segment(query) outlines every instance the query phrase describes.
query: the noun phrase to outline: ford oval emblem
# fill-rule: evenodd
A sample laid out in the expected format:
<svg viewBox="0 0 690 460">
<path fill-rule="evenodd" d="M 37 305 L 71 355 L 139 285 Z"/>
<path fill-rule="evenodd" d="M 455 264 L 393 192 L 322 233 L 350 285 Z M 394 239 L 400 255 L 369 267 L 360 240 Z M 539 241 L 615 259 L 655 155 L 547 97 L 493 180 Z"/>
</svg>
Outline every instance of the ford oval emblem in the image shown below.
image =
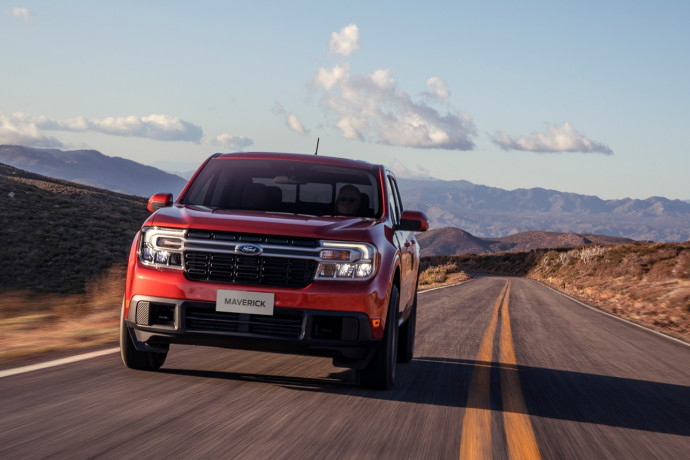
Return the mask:
<svg viewBox="0 0 690 460">
<path fill-rule="evenodd" d="M 246 255 L 257 256 L 263 253 L 263 248 L 260 246 L 252 244 L 241 244 L 236 246 L 235 251 L 240 254 Z"/>
</svg>

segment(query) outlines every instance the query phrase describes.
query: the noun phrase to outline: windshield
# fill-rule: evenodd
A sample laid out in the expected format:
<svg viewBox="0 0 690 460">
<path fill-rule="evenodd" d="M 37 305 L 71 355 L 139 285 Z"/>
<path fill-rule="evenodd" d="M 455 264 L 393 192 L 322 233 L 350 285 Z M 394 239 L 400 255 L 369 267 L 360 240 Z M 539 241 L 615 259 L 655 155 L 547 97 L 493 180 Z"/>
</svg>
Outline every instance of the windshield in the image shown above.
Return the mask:
<svg viewBox="0 0 690 460">
<path fill-rule="evenodd" d="M 370 170 L 337 165 L 313 163 L 300 161 L 215 158 L 210 160 L 191 184 L 181 200 L 182 204 L 208 207 L 213 209 L 250 210 L 316 215 L 343 215 L 363 217 L 380 217 L 382 208 L 378 182 L 374 169 Z"/>
</svg>

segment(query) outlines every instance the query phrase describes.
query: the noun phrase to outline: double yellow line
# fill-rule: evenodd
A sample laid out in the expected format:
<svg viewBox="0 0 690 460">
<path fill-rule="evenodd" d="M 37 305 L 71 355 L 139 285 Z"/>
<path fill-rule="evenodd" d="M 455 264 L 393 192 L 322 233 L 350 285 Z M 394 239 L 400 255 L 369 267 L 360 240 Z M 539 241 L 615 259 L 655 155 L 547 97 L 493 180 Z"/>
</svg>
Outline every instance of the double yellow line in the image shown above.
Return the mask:
<svg viewBox="0 0 690 460">
<path fill-rule="evenodd" d="M 494 305 L 491 320 L 482 338 L 470 387 L 466 411 L 464 416 L 460 451 L 460 459 L 492 459 L 490 388 L 491 364 L 493 357 L 493 346 L 500 313 L 501 321 L 501 329 L 499 341 L 500 379 L 502 394 L 504 430 L 510 459 L 541 459 L 533 429 L 523 398 L 519 381 L 508 308 L 510 291 L 510 280 L 505 285 Z"/>
</svg>

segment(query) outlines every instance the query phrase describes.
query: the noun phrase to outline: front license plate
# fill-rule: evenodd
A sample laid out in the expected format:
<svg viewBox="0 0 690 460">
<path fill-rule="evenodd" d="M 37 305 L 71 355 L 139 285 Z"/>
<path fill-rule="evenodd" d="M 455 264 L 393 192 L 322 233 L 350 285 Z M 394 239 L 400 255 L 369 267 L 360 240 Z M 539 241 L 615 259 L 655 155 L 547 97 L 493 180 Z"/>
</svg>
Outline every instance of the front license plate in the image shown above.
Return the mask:
<svg viewBox="0 0 690 460">
<path fill-rule="evenodd" d="M 224 290 L 217 290 L 216 311 L 223 312 L 251 314 L 264 315 L 273 315 L 275 294 L 271 293 L 249 292 L 244 291 Z"/>
</svg>

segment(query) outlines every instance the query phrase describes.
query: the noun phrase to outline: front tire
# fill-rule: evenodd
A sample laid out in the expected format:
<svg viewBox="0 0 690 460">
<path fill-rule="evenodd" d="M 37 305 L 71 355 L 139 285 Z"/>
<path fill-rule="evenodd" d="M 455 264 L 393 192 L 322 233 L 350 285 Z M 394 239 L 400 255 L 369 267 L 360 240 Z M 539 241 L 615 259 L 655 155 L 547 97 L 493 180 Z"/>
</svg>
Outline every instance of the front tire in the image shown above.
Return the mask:
<svg viewBox="0 0 690 460">
<path fill-rule="evenodd" d="M 415 341 L 417 306 L 417 292 L 415 289 L 415 294 L 411 312 L 404 325 L 400 328 L 399 335 L 398 351 L 397 360 L 402 363 L 409 363 L 413 358 Z"/>
<path fill-rule="evenodd" d="M 120 330 L 120 349 L 122 361 L 127 368 L 148 371 L 155 371 L 159 369 L 165 361 L 167 356 L 167 352 L 162 353 L 142 351 L 137 350 L 131 332 L 124 319 L 124 302 L 121 313 Z"/>
<path fill-rule="evenodd" d="M 358 382 L 361 387 L 388 390 L 394 385 L 397 361 L 398 339 L 398 314 L 399 294 L 397 286 L 393 286 L 390 296 L 388 311 L 384 335 L 382 341 L 371 360 L 365 368 L 357 371 Z"/>
</svg>

